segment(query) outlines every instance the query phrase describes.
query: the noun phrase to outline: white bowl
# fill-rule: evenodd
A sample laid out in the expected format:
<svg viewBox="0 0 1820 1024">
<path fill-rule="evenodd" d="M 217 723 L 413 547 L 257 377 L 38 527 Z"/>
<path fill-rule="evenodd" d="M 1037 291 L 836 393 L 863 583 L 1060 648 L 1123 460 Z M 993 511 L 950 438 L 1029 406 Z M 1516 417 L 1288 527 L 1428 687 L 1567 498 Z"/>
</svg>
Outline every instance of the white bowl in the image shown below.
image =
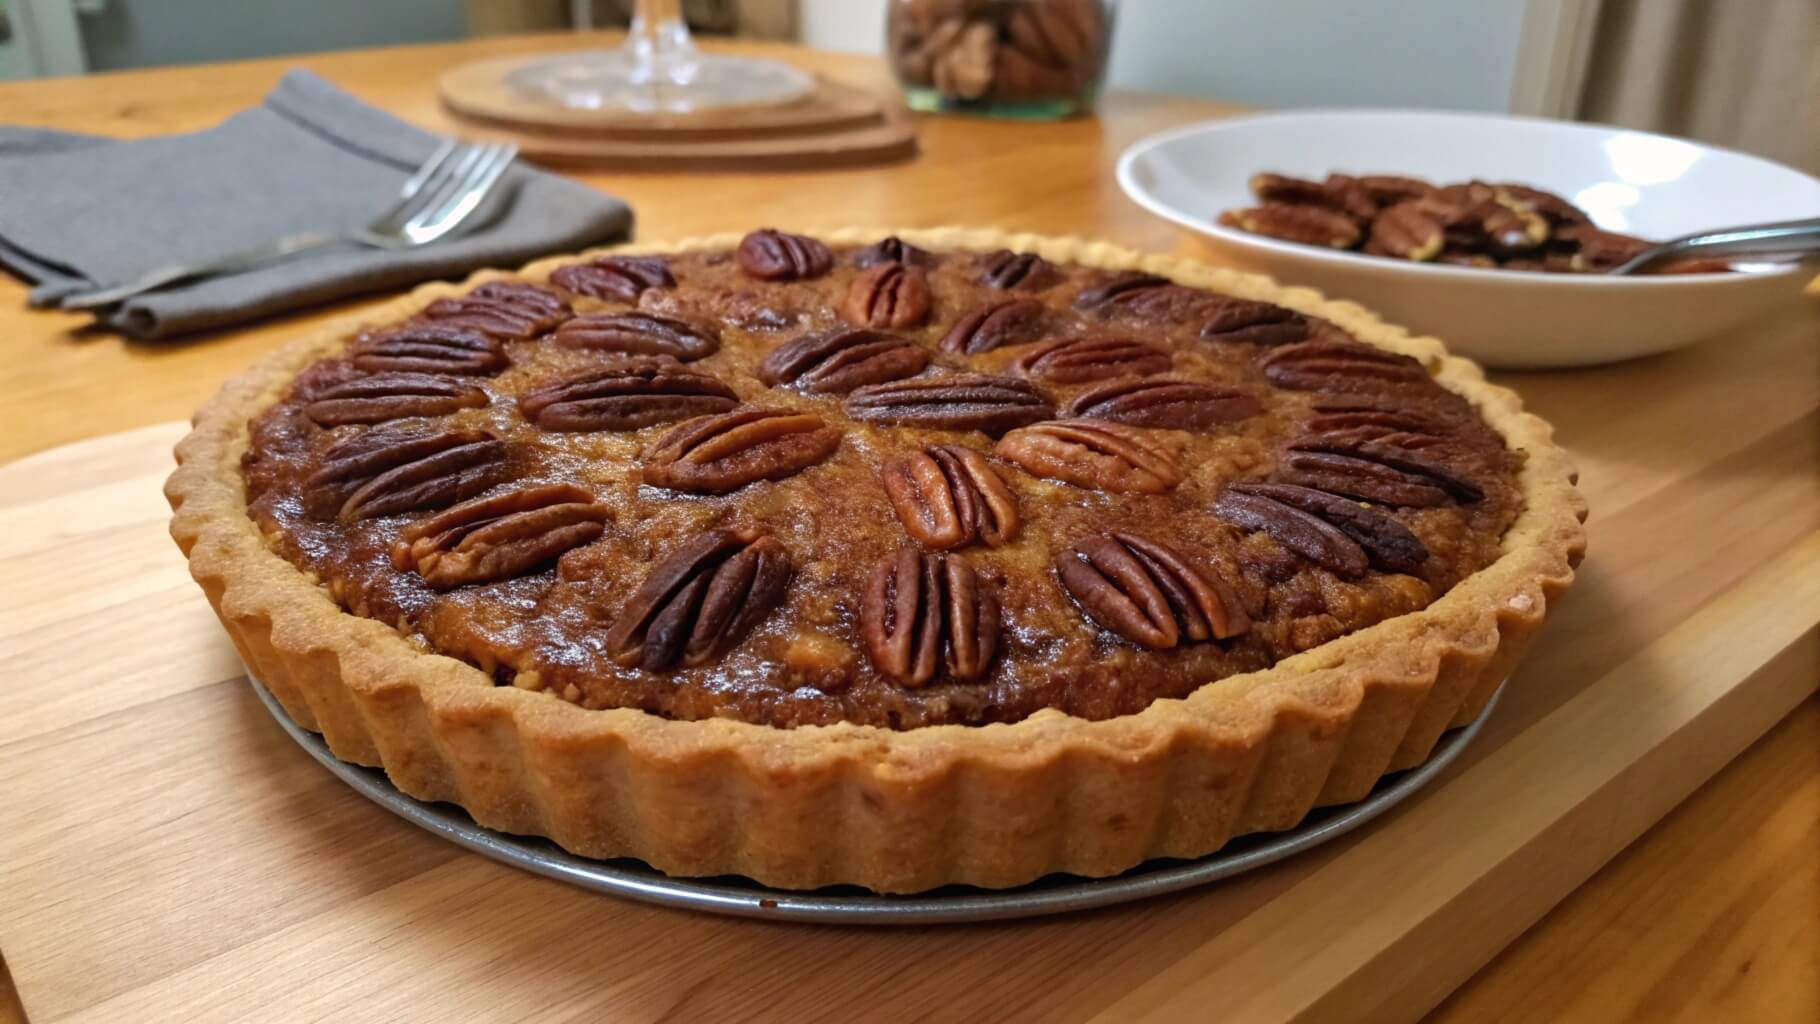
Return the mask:
<svg viewBox="0 0 1820 1024">
<path fill-rule="evenodd" d="M 1675 349 L 1730 330 L 1792 302 L 1813 272 L 1788 264 L 1756 264 L 1742 272 L 1631 277 L 1527 273 L 1411 263 L 1291 243 L 1219 226 L 1213 220 L 1224 209 L 1254 205 L 1246 181 L 1259 170 L 1319 179 L 1331 172 L 1404 174 L 1444 183 L 1476 178 L 1529 184 L 1559 193 L 1584 208 L 1600 227 L 1657 239 L 1733 225 L 1820 216 L 1820 180 L 1763 159 L 1657 134 L 1528 118 L 1413 111 L 1308 111 L 1243 117 L 1198 124 L 1147 138 L 1124 152 L 1116 169 L 1122 190 L 1142 207 L 1206 236 L 1221 256 L 1238 266 L 1359 302 L 1392 321 L 1441 338 L 1455 351 L 1496 367 L 1527 368 L 1601 364 Z"/>
</svg>

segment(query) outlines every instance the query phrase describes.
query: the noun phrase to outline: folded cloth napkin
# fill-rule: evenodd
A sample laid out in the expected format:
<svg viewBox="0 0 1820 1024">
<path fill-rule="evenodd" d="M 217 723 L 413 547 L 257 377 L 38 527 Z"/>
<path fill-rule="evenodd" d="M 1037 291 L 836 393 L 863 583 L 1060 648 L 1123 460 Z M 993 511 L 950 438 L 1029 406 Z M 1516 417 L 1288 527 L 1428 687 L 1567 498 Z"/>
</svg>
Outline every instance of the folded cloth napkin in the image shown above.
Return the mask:
<svg viewBox="0 0 1820 1024">
<path fill-rule="evenodd" d="M 292 70 L 258 106 L 201 132 L 128 141 L 36 129 L 0 127 L 0 264 L 35 283 L 31 304 L 54 308 L 65 295 L 130 281 L 165 265 L 209 260 L 297 232 L 362 227 L 395 202 L 404 180 L 432 154 L 440 138 L 364 104 L 313 74 Z M 624 238 L 633 219 L 625 203 L 578 183 L 516 164 L 457 234 L 420 248 L 396 252 L 341 245 L 252 270 L 156 290 L 101 313 L 99 322 L 138 337 L 157 338 L 233 324 L 340 297 L 464 274 L 482 266 L 512 266 L 543 255 Z"/>
</svg>

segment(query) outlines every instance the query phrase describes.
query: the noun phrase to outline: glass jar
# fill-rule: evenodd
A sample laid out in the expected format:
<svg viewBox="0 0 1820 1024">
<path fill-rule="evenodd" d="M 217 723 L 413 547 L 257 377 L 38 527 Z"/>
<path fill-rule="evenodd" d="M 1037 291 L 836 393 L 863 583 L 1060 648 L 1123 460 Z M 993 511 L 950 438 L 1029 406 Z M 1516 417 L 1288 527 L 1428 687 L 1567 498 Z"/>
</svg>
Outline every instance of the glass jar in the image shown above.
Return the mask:
<svg viewBox="0 0 1820 1024">
<path fill-rule="evenodd" d="M 912 108 L 924 112 L 962 112 L 1035 119 L 1053 119 L 1091 110 L 1103 80 L 1110 46 L 1115 0 L 891 0 L 887 14 L 887 56 Z"/>
</svg>

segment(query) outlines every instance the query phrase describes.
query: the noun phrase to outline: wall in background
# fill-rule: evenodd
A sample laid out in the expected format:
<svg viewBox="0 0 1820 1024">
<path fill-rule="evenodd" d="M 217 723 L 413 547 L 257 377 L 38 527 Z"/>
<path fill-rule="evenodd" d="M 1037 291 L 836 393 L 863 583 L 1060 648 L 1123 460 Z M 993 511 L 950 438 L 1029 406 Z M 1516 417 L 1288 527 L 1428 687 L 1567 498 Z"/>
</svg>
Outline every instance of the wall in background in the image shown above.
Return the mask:
<svg viewBox="0 0 1820 1024">
<path fill-rule="evenodd" d="M 463 0 L 108 0 L 101 13 L 79 17 L 91 70 L 214 61 L 400 43 L 459 39 L 466 36 Z"/>
<path fill-rule="evenodd" d="M 1464 3 L 1454 0 L 1374 0 L 1370 3 L 1336 3 L 1329 0 L 1123 0 L 1115 36 L 1110 80 L 1118 87 L 1207 96 L 1263 106 L 1414 106 L 1493 111 L 1507 110 L 1525 4 L 1516 0 Z M 885 0 L 801 0 L 802 38 L 813 47 L 877 53 L 882 46 Z"/>
</svg>

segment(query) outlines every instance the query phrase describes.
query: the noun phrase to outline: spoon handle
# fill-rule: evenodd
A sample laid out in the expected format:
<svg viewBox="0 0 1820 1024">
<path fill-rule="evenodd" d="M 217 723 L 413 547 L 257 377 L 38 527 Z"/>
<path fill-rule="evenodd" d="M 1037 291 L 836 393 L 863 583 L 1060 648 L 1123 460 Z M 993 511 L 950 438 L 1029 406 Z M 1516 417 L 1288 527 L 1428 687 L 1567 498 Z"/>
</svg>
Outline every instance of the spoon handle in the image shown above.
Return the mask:
<svg viewBox="0 0 1820 1024">
<path fill-rule="evenodd" d="M 1820 253 L 1820 217 L 1800 220 L 1741 226 L 1687 235 L 1657 245 L 1609 271 L 1613 275 L 1624 275 L 1666 260 L 1686 257 L 1787 256 Z"/>
</svg>

